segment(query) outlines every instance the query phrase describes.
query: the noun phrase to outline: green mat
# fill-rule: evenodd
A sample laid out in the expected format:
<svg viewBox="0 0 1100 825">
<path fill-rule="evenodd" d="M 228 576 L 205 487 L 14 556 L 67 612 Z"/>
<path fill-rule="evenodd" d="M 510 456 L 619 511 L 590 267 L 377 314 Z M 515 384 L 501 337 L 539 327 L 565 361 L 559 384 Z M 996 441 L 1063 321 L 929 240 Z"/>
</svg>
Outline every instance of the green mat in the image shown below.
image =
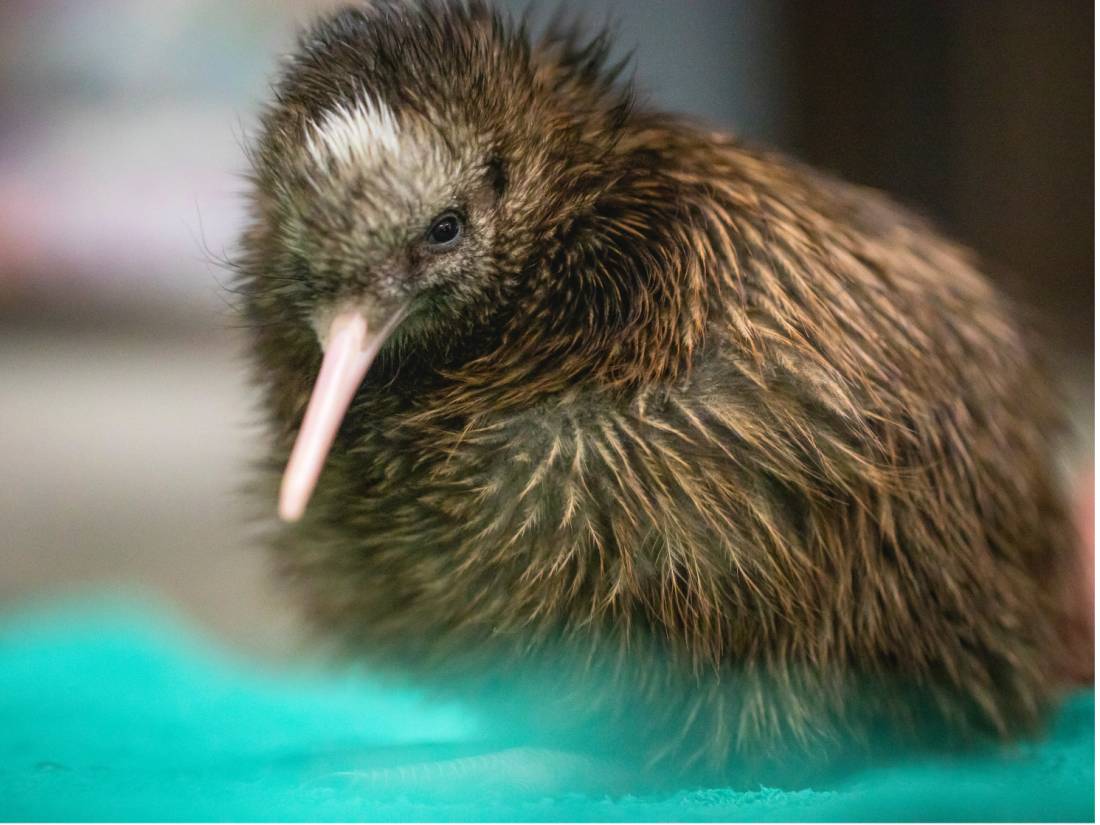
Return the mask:
<svg viewBox="0 0 1100 825">
<path fill-rule="evenodd" d="M 83 600 L 8 615 L 0 626 L 0 818 L 8 820 L 503 820 L 1093 820 L 1093 692 L 1075 694 L 1062 706 L 1046 741 L 1005 753 L 906 763 L 848 775 L 827 787 L 800 790 L 697 788 L 648 796 L 614 796 L 599 767 L 574 763 L 564 756 L 521 746 L 492 756 L 471 756 L 486 724 L 478 709 L 430 701 L 423 693 L 363 674 L 276 670 L 243 662 L 149 605 L 135 601 Z"/>
</svg>

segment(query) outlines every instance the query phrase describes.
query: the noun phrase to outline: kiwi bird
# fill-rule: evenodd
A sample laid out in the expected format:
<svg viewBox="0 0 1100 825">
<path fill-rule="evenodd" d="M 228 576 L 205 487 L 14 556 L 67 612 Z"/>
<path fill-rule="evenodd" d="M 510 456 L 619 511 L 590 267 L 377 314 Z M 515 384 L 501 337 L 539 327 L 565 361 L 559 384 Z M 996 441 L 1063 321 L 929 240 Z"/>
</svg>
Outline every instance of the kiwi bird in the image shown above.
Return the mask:
<svg viewBox="0 0 1100 825">
<path fill-rule="evenodd" d="M 365 3 L 320 20 L 284 62 L 252 147 L 251 218 L 236 263 L 251 333 L 252 361 L 271 425 L 271 480 L 284 468 L 274 557 L 310 617 L 352 648 L 415 672 L 470 676 L 529 668 L 546 679 L 545 702 L 573 703 L 577 719 L 622 719 L 652 764 L 720 763 L 732 755 L 776 752 L 787 739 L 812 750 L 839 731 L 884 721 L 917 738 L 997 739 L 1035 732 L 1059 687 L 1062 658 L 1059 596 L 1073 541 L 1053 456 L 1061 418 L 1028 332 L 970 254 L 889 199 L 685 119 L 645 108 L 607 58 L 610 38 L 557 24 L 539 38 L 478 0 L 449 3 Z"/>
</svg>

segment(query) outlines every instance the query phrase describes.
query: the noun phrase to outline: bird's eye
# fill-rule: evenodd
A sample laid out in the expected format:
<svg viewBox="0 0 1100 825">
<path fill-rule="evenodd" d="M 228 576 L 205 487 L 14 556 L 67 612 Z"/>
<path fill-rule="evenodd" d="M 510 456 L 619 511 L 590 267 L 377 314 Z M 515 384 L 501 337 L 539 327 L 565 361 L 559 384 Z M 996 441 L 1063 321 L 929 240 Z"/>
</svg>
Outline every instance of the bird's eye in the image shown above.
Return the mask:
<svg viewBox="0 0 1100 825">
<path fill-rule="evenodd" d="M 459 216 L 452 212 L 446 212 L 437 217 L 432 223 L 425 237 L 429 245 L 437 250 L 444 250 L 453 247 L 461 237 L 463 229 L 463 225 Z"/>
</svg>

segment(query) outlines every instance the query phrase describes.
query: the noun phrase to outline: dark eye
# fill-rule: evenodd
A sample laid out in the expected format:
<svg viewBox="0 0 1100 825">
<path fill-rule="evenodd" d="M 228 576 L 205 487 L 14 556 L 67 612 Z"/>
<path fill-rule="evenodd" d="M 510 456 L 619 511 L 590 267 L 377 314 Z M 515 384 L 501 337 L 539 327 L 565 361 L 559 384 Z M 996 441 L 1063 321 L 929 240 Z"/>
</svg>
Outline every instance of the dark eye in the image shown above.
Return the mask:
<svg viewBox="0 0 1100 825">
<path fill-rule="evenodd" d="M 437 217 L 432 223 L 426 235 L 427 242 L 435 249 L 442 250 L 453 247 L 461 237 L 463 229 L 463 225 L 459 216 L 452 212 L 446 212 Z"/>
</svg>

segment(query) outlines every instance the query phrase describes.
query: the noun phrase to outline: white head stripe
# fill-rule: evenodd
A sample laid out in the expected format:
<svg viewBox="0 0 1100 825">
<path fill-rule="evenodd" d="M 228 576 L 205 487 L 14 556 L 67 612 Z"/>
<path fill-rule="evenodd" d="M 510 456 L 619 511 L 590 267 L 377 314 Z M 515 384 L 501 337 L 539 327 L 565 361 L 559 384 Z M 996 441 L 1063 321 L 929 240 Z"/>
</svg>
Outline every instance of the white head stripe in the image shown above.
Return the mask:
<svg viewBox="0 0 1100 825">
<path fill-rule="evenodd" d="M 377 156 L 382 151 L 396 153 L 399 147 L 397 122 L 391 110 L 385 103 L 376 101 L 368 96 L 362 96 L 351 107 L 341 104 L 327 114 L 321 122 L 307 137 L 307 147 L 314 160 L 322 164 L 333 158 L 339 163 L 351 165 L 358 160 L 368 160 Z"/>
</svg>

